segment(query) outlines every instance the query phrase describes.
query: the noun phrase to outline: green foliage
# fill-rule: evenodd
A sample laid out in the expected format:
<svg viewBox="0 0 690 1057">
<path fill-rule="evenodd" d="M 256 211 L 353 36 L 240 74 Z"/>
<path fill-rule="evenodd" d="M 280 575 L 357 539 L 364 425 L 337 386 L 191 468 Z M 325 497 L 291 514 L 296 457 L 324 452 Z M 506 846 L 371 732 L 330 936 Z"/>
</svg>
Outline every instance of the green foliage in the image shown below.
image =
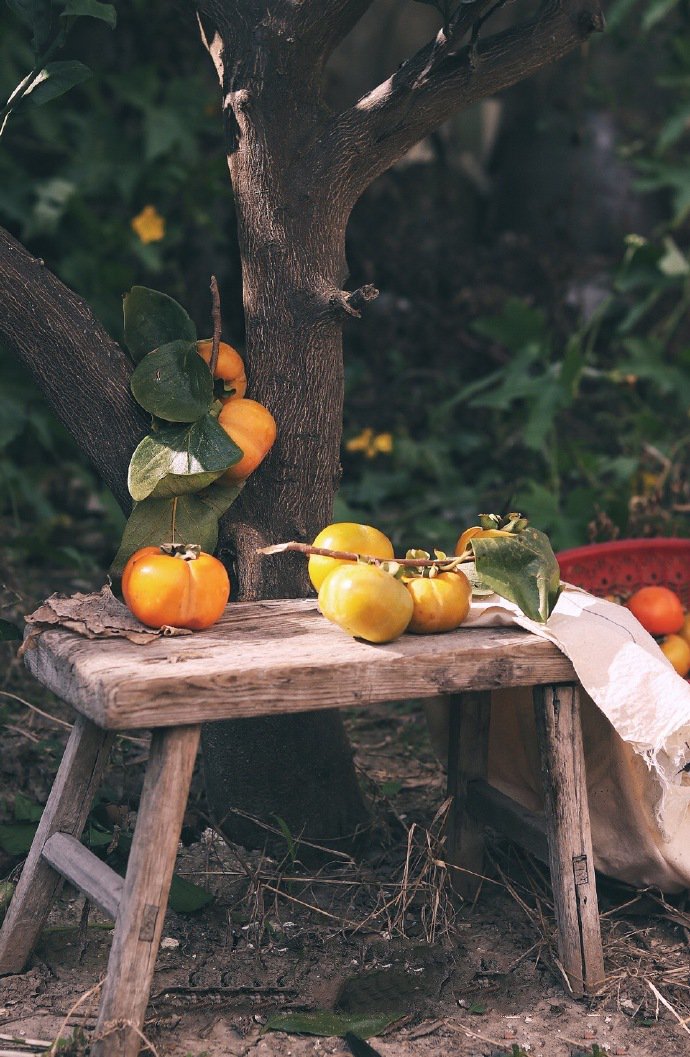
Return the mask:
<svg viewBox="0 0 690 1057">
<path fill-rule="evenodd" d="M 111 567 L 111 575 L 115 578 L 120 577 L 128 558 L 140 547 L 182 540 L 197 543 L 206 553 L 213 553 L 217 544 L 219 519 L 241 492 L 242 484 L 230 485 L 215 483 L 198 493 L 181 496 L 173 500 L 150 498 L 135 505 L 125 527 L 120 545 Z"/>
<path fill-rule="evenodd" d="M 116 14 L 114 5 L 94 0 L 7 0 L 7 6 L 31 32 L 31 48 L 33 53 L 31 67 L 11 92 L 4 107 L 0 111 L 0 135 L 2 135 L 10 115 L 15 115 L 31 107 L 39 107 L 61 96 L 91 76 L 91 69 L 76 59 L 52 62 L 48 61 L 54 54 L 62 49 L 73 26 L 81 17 L 96 18 L 114 29 L 116 22 Z"/>
<path fill-rule="evenodd" d="M 219 518 L 238 496 L 242 486 L 216 484 L 223 472 L 240 460 L 244 454 L 219 425 L 216 417 L 222 405 L 213 401 L 213 379 L 209 367 L 199 355 L 194 341 L 175 339 L 176 326 L 186 335 L 193 324 L 182 307 L 165 295 L 141 288 L 124 298 L 128 343 L 143 356 L 132 374 L 131 387 L 135 399 L 153 415 L 152 432 L 139 443 L 129 463 L 128 486 L 135 503 L 110 573 L 119 579 L 128 558 L 140 547 L 180 541 L 195 544 L 210 553 L 216 548 Z M 173 338 L 157 349 L 150 345 L 161 337 Z M 182 426 L 170 426 L 168 422 L 181 422 Z"/>
<path fill-rule="evenodd" d="M 646 451 L 653 447 L 669 455 L 690 434 L 686 412 L 690 404 L 690 336 L 682 329 L 690 300 L 688 258 L 674 241 L 665 236 L 655 243 L 632 237 L 617 271 L 610 277 L 610 290 L 593 317 L 565 336 L 549 326 L 545 313 L 515 299 L 508 299 L 499 314 L 477 320 L 472 327 L 481 340 L 483 353 L 469 381 L 448 397 L 445 379 L 423 393 L 429 411 L 420 415 L 415 437 L 411 436 L 402 420 L 393 431 L 392 451 L 369 459 L 345 455 L 347 469 L 337 508 L 338 517 L 370 521 L 406 545 L 432 544 L 448 551 L 463 528 L 475 521 L 478 508 L 519 509 L 549 535 L 556 549 L 586 543 L 590 526 L 602 510 L 624 534 L 629 530 L 629 503 L 641 486 Z M 668 521 L 661 532 L 688 534 L 682 515 Z"/>
<path fill-rule="evenodd" d="M 233 207 L 222 140 L 217 79 L 200 43 L 192 8 L 171 18 L 168 4 L 137 0 L 118 6 L 118 23 L 114 34 L 107 20 L 81 14 L 105 14 L 110 5 L 75 2 L 53 4 L 16 0 L 12 8 L 0 3 L 0 98 L 6 99 L 34 65 L 32 17 L 35 21 L 38 48 L 59 25 L 61 11 L 69 12 L 70 31 L 58 59 L 85 63 L 95 74 L 48 107 L 28 106 L 9 121 L 0 153 L 0 222 L 64 281 L 86 299 L 114 338 L 122 340 L 121 293 L 137 285 L 159 285 L 183 298 L 197 319 L 209 317 L 208 275 L 218 275 L 228 320 L 235 319 L 236 345 L 242 336 L 237 255 L 232 251 Z M 79 569 L 107 567 L 125 522 L 114 501 L 95 476 L 62 426 L 52 417 L 35 385 L 0 344 L 0 511 L 5 529 L 4 544 L 21 557 Z M 131 224 L 150 204 L 162 222 L 162 237 L 145 242 Z"/>
<path fill-rule="evenodd" d="M 560 571 L 547 537 L 532 526 L 506 537 L 477 537 L 469 541 L 475 555 L 476 570 L 483 582 L 494 589 L 497 593 L 513 602 L 530 618 L 542 623 L 546 622 L 560 594 Z"/>
<path fill-rule="evenodd" d="M 194 422 L 176 427 L 164 427 L 145 437 L 134 452 L 130 465 L 128 483 L 131 496 L 138 502 L 151 496 L 155 498 L 171 497 L 199 491 L 211 484 L 229 467 L 242 458 L 242 451 L 228 436 L 212 415 L 207 414 Z"/>
<path fill-rule="evenodd" d="M 178 302 L 164 293 L 141 286 L 134 286 L 123 298 L 124 340 L 135 362 L 139 363 L 150 351 L 177 340 L 195 342 L 197 338 L 196 327 L 187 313 Z"/>
<path fill-rule="evenodd" d="M 132 393 L 139 404 L 152 415 L 170 422 L 193 422 L 209 411 L 213 398 L 213 380 L 208 366 L 198 354 L 195 343 L 178 339 L 151 351 L 139 363 L 131 378 Z"/>
</svg>

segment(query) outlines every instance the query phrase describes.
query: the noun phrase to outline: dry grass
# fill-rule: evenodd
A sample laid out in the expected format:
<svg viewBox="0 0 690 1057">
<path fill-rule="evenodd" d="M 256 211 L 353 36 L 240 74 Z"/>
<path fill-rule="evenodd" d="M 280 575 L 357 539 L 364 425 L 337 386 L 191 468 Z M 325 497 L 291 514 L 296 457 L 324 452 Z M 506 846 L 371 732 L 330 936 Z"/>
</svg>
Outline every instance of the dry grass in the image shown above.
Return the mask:
<svg viewBox="0 0 690 1057">
<path fill-rule="evenodd" d="M 449 799 L 441 804 L 428 826 L 405 822 L 397 815 L 394 821 L 403 838 L 370 863 L 359 863 L 341 853 L 317 870 L 304 869 L 294 851 L 279 862 L 262 855 L 249 855 L 206 831 L 210 858 L 207 876 L 224 877 L 234 882 L 236 902 L 249 922 L 256 942 L 271 934 L 270 923 L 298 915 L 301 926 L 324 931 L 331 938 L 376 932 L 389 937 L 410 938 L 432 944 L 467 936 L 460 928 L 473 908 L 454 895 L 451 881 L 452 869 L 444 860 L 444 830 L 450 805 Z M 589 1004 L 596 1009 L 622 1012 L 641 1021 L 653 1021 L 665 1009 L 690 1036 L 690 915 L 655 891 L 613 888 L 613 896 L 604 880 L 605 901 L 608 905 L 601 916 L 607 982 Z M 504 970 L 507 976 L 525 962 L 546 965 L 557 978 L 565 978 L 558 960 L 554 907 L 547 868 L 512 844 L 490 841 L 486 876 L 477 880 L 506 894 L 528 926 L 534 941 Z"/>
</svg>

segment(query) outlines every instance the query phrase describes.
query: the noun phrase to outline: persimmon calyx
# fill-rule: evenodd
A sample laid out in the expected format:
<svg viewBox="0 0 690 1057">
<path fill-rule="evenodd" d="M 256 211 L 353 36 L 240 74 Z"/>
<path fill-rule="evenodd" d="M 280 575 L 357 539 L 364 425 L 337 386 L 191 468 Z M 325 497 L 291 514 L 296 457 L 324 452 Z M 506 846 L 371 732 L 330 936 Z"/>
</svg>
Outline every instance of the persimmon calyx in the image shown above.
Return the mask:
<svg viewBox="0 0 690 1057">
<path fill-rule="evenodd" d="M 495 514 L 480 514 L 478 518 L 481 530 L 496 530 L 507 533 L 515 533 L 523 531 L 528 525 L 528 519 L 524 518 L 521 513 L 515 512 L 511 512 L 506 515 L 502 516 Z"/>
<path fill-rule="evenodd" d="M 169 556 L 178 558 L 185 561 L 193 561 L 197 559 L 201 553 L 201 547 L 199 544 L 179 543 L 170 542 L 160 544 L 159 548 L 161 552 Z"/>
</svg>

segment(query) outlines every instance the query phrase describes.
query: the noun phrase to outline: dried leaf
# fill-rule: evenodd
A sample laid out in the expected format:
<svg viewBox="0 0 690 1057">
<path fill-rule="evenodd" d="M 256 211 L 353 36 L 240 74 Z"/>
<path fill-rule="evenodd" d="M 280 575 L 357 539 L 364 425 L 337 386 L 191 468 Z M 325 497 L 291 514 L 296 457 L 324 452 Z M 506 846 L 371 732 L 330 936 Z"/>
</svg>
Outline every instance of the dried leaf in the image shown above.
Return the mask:
<svg viewBox="0 0 690 1057">
<path fill-rule="evenodd" d="M 136 644 L 146 644 L 164 636 L 193 634 L 188 630 L 165 626 L 160 629 L 148 628 L 136 619 L 126 606 L 114 596 L 109 585 L 105 585 L 100 592 L 87 594 L 78 593 L 71 596 L 53 594 L 36 610 L 26 618 L 30 638 L 37 632 L 52 627 L 66 628 L 90 639 L 123 637 Z"/>
</svg>

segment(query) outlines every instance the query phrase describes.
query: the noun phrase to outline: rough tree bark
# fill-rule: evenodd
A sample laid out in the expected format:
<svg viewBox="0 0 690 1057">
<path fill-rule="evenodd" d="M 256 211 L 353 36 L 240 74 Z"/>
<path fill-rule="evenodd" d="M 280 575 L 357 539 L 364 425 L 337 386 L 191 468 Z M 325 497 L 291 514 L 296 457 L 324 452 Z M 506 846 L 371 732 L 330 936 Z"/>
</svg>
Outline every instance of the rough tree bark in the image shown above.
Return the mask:
<svg viewBox="0 0 690 1057">
<path fill-rule="evenodd" d="M 26 366 L 57 416 L 89 459 L 124 511 L 128 513 L 132 504 L 127 485 L 127 469 L 131 453 L 148 430 L 150 419 L 131 397 L 128 386 L 133 364 L 124 351 L 109 336 L 95 318 L 88 305 L 54 276 L 41 260 L 33 257 L 5 231 L 0 228 L 0 340 Z"/>
<path fill-rule="evenodd" d="M 501 2 L 476 0 L 460 4 L 444 29 L 386 81 L 341 114 L 328 113 L 320 96 L 324 67 L 330 54 L 370 6 L 373 0 L 199 0 L 197 6 L 202 38 L 216 65 L 222 91 L 229 165 L 236 202 L 243 267 L 248 369 L 252 396 L 270 408 L 278 423 L 278 440 L 270 456 L 253 476 L 223 522 L 219 553 L 238 570 L 241 598 L 303 595 L 307 588 L 305 562 L 298 556 L 259 560 L 258 546 L 284 539 L 310 539 L 331 519 L 332 501 L 338 480 L 343 387 L 341 324 L 355 314 L 372 291 L 346 292 L 345 230 L 352 207 L 371 181 L 455 112 L 518 81 L 581 44 L 604 23 L 597 0 L 545 0 L 535 16 L 485 39 L 483 24 Z M 363 823 L 365 815 L 339 717 L 305 715 L 278 720 L 215 724 L 203 741 L 210 808 L 236 840 L 253 839 L 241 812 L 283 817 L 293 833 L 321 841 L 342 839 Z M 0 334 L 45 382 L 47 395 L 120 498 L 124 471 L 140 427 L 127 397 L 123 363 L 101 337 L 97 354 L 91 342 L 66 333 L 64 347 L 74 379 L 82 378 L 85 365 L 101 362 L 80 399 L 77 430 L 61 377 L 33 337 L 34 320 L 22 306 L 30 288 L 36 305 L 47 296 L 46 277 L 23 259 L 17 246 L 0 239 L 0 262 L 14 260 L 22 276 L 13 297 L 0 293 Z M 107 371 L 112 370 L 110 399 L 122 409 L 125 455 L 108 450 L 113 467 L 104 466 L 99 447 L 113 431 L 96 410 Z M 59 295 L 50 312 L 61 310 Z"/>
</svg>

